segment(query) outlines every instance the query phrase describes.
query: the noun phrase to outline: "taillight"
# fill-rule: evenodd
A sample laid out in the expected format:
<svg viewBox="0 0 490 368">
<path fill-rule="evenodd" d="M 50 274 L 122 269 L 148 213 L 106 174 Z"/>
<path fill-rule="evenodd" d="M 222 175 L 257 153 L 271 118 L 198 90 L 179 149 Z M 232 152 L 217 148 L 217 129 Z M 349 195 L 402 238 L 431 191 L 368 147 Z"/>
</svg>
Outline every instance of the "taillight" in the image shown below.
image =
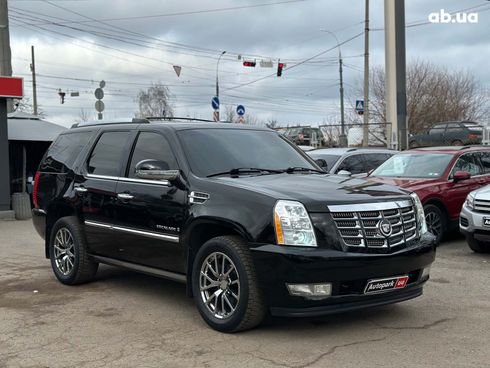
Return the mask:
<svg viewBox="0 0 490 368">
<path fill-rule="evenodd" d="M 33 203 L 35 208 L 39 208 L 38 193 L 38 188 L 39 182 L 40 172 L 36 172 L 35 178 L 34 179 L 33 192 L 32 197 L 33 195 Z"/>
<path fill-rule="evenodd" d="M 468 135 L 468 139 L 478 139 L 479 137 L 479 135 L 477 134 L 471 133 Z"/>
<path fill-rule="evenodd" d="M 303 133 L 299 133 L 298 136 L 299 140 L 302 141 L 304 140 L 304 134 Z"/>
</svg>

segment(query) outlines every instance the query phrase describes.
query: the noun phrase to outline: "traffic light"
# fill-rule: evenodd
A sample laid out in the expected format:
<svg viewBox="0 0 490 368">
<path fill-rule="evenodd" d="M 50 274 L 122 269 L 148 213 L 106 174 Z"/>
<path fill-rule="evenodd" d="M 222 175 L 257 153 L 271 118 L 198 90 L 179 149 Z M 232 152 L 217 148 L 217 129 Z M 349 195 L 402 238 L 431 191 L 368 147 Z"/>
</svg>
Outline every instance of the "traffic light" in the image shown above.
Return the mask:
<svg viewBox="0 0 490 368">
<path fill-rule="evenodd" d="M 61 88 L 58 92 L 58 94 L 60 97 L 60 103 L 63 104 L 64 104 L 65 100 L 65 97 L 66 93 L 61 91 Z"/>
<path fill-rule="evenodd" d="M 253 61 L 245 61 L 243 62 L 243 66 L 248 67 L 254 67 L 256 66 L 256 62 L 255 60 Z"/>
<path fill-rule="evenodd" d="M 283 69 L 285 66 L 285 64 L 280 62 L 279 61 L 277 71 L 277 75 L 279 78 L 282 74 Z"/>
</svg>

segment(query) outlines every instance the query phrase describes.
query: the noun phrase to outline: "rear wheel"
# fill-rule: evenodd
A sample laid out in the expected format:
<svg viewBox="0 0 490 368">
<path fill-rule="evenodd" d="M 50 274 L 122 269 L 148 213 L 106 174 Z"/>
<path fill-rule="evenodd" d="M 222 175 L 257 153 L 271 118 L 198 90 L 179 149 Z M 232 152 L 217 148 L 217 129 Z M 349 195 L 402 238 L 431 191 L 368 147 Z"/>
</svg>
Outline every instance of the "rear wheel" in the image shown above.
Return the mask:
<svg viewBox="0 0 490 368">
<path fill-rule="evenodd" d="M 476 253 L 490 253 L 490 243 L 478 241 L 471 235 L 467 235 L 466 238 L 468 244 L 470 248 L 471 249 Z"/>
<path fill-rule="evenodd" d="M 91 281 L 97 272 L 98 267 L 98 263 L 94 261 L 88 256 L 85 237 L 77 217 L 65 217 L 58 220 L 52 228 L 49 247 L 49 253 L 53 271 L 58 280 L 64 284 L 71 285 L 83 283 Z"/>
<path fill-rule="evenodd" d="M 436 237 L 436 243 L 439 244 L 446 230 L 446 223 L 447 223 L 445 214 L 435 205 L 429 204 L 424 207 L 425 216 L 428 230 Z"/>
<path fill-rule="evenodd" d="M 193 292 L 199 312 L 207 324 L 214 329 L 224 332 L 236 332 L 252 328 L 260 324 L 265 316 L 266 310 L 259 288 L 252 259 L 247 244 L 242 238 L 234 236 L 222 236 L 210 240 L 203 245 L 196 256 L 193 264 L 192 281 Z"/>
<path fill-rule="evenodd" d="M 463 146 L 463 142 L 460 140 L 455 140 L 451 142 L 452 146 Z"/>
</svg>

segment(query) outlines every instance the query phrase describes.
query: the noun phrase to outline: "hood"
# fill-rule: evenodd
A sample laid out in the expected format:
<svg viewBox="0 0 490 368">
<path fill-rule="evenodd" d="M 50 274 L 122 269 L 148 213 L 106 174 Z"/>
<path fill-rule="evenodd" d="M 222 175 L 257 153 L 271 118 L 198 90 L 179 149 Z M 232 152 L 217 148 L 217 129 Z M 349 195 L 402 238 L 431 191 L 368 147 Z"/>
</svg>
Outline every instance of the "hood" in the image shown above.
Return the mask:
<svg viewBox="0 0 490 368">
<path fill-rule="evenodd" d="M 490 200 L 490 185 L 488 185 L 486 186 L 481 188 L 476 191 L 475 192 L 475 198 L 481 200 Z"/>
<path fill-rule="evenodd" d="M 377 182 L 354 178 L 346 178 L 345 176 L 333 175 L 305 174 L 285 174 L 253 176 L 242 176 L 238 178 L 223 177 L 213 178 L 221 183 L 235 187 L 257 192 L 276 199 L 296 200 L 302 202 L 310 212 L 327 212 L 327 205 L 377 202 L 406 197 L 407 192 L 396 187 Z"/>
<path fill-rule="evenodd" d="M 433 179 L 421 178 L 407 178 L 385 177 L 377 177 L 374 176 L 366 178 L 371 181 L 397 186 L 401 188 L 413 191 L 424 188 L 425 187 L 432 186 L 440 184 L 440 178 Z"/>
</svg>

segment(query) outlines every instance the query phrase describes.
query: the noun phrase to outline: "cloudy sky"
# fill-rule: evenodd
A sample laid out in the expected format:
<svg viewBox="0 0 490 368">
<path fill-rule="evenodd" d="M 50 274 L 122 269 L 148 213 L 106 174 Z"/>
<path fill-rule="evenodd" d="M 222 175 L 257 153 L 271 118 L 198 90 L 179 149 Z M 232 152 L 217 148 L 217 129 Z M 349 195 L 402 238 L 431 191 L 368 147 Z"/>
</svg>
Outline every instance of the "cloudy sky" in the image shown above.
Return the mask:
<svg viewBox="0 0 490 368">
<path fill-rule="evenodd" d="M 106 80 L 104 117 L 108 118 L 131 117 L 137 110 L 135 97 L 139 90 L 159 81 L 169 87 L 175 115 L 208 118 L 212 116 L 210 101 L 215 92 L 216 64 L 219 53 L 226 51 L 219 68 L 221 107 L 243 104 L 248 112 L 262 120 L 277 119 L 281 125 L 300 123 L 315 125 L 324 121 L 332 122 L 339 119 L 339 102 L 338 59 L 335 37 L 321 30 L 333 31 L 341 43 L 350 40 L 341 46 L 345 67 L 346 108 L 350 109 L 356 97 L 355 91 L 363 75 L 364 29 L 364 0 L 213 0 L 110 0 L 9 0 L 9 11 L 13 69 L 15 75 L 25 77 L 25 96 L 32 97 L 30 69 L 30 45 L 35 46 L 38 89 L 38 102 L 48 119 L 66 125 L 71 125 L 83 109 L 91 118 L 95 118 L 93 93 L 100 80 Z M 455 70 L 468 70 L 476 76 L 484 88 L 490 89 L 490 2 L 482 0 L 406 0 L 406 30 L 407 60 L 422 59 Z M 371 0 L 370 65 L 384 65 L 383 0 Z M 429 15 L 442 9 L 448 12 L 478 13 L 478 23 L 427 24 Z M 281 78 L 275 76 L 278 59 L 287 64 Z M 244 68 L 243 59 L 257 61 L 257 68 Z M 67 93 L 66 102 L 62 105 L 57 93 L 59 88 Z M 259 61 L 273 61 L 274 68 L 262 68 Z M 183 67 L 179 78 L 173 70 L 174 64 Z M 71 97 L 69 92 L 79 92 L 80 97 Z"/>
</svg>

